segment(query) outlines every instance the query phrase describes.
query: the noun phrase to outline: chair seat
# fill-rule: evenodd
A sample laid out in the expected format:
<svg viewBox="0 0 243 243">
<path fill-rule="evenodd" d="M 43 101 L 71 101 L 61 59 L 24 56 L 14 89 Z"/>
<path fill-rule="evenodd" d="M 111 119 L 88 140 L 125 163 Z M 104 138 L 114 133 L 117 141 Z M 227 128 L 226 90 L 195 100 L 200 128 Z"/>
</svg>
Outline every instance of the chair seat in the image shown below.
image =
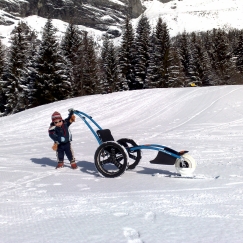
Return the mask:
<svg viewBox="0 0 243 243">
<path fill-rule="evenodd" d="M 110 130 L 108 129 L 104 129 L 102 130 L 97 130 L 97 134 L 102 141 L 102 142 L 113 141 L 114 141 L 114 139 L 112 135 Z"/>
</svg>

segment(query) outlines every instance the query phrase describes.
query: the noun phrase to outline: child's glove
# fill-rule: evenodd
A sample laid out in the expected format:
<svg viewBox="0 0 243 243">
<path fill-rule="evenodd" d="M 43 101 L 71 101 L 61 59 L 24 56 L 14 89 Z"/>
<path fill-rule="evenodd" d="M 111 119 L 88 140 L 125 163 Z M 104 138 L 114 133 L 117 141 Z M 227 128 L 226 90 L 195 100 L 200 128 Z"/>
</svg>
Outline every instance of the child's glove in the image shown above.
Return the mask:
<svg viewBox="0 0 243 243">
<path fill-rule="evenodd" d="M 74 116 L 76 115 L 72 115 L 70 119 L 70 123 L 75 122 L 76 117 Z"/>
<path fill-rule="evenodd" d="M 68 113 L 73 112 L 75 111 L 73 110 L 75 109 L 71 108 L 67 110 L 70 112 Z"/>
<path fill-rule="evenodd" d="M 58 146 L 57 142 L 56 144 L 55 142 L 52 147 L 53 150 L 56 151 Z"/>
<path fill-rule="evenodd" d="M 61 142 L 64 142 L 65 140 L 65 138 L 63 137 L 61 137 Z"/>
</svg>

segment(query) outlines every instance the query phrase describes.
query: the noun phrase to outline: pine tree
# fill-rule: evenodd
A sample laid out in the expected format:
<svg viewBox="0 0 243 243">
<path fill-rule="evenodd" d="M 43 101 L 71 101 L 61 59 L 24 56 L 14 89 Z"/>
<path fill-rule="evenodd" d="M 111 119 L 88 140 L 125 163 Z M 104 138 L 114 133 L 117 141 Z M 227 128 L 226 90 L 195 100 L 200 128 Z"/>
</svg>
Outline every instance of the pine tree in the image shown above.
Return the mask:
<svg viewBox="0 0 243 243">
<path fill-rule="evenodd" d="M 85 32 L 82 42 L 82 43 L 79 49 L 79 61 L 78 59 L 79 65 L 79 72 L 78 76 L 79 80 L 78 87 L 78 91 L 80 96 L 86 95 L 90 95 L 95 94 L 100 92 L 98 88 L 99 86 L 99 79 L 98 75 L 99 71 L 98 66 L 98 62 L 97 55 L 95 51 L 95 44 L 92 38 L 88 36 L 87 32 Z"/>
<path fill-rule="evenodd" d="M 202 82 L 201 80 L 203 73 L 202 64 L 202 60 L 203 52 L 202 48 L 199 43 L 199 38 L 194 31 L 190 34 L 190 38 L 191 56 L 191 73 L 194 75 L 191 75 L 191 79 L 195 85 L 200 86 L 202 86 Z"/>
<path fill-rule="evenodd" d="M 240 73 L 243 74 L 243 34 L 241 34 L 238 39 L 238 41 L 237 46 L 235 51 L 236 61 L 236 66 Z"/>
<path fill-rule="evenodd" d="M 202 36 L 204 48 L 206 50 L 205 55 L 206 55 L 207 63 L 209 70 L 210 77 L 209 82 L 207 85 L 216 85 L 220 83 L 220 80 L 218 74 L 217 76 L 217 71 L 215 65 L 215 56 L 213 48 L 213 38 L 215 30 L 215 29 L 212 31 L 208 31 Z M 204 83 L 203 84 L 204 86 Z"/>
<path fill-rule="evenodd" d="M 7 101 L 7 97 L 6 97 L 4 89 L 4 85 L 3 76 L 5 68 L 5 54 L 4 45 L 3 47 L 2 43 L 0 39 L 0 116 L 2 115 L 5 110 L 5 106 Z"/>
<path fill-rule="evenodd" d="M 26 108 L 31 108 L 35 106 L 35 95 L 36 91 L 35 89 L 37 77 L 37 68 L 38 50 L 37 39 L 31 43 L 29 53 L 30 53 L 29 57 L 27 61 L 26 70 L 25 76 L 24 77 L 26 81 L 28 89 L 25 92 L 25 96 L 28 101 L 28 106 L 27 104 Z"/>
<path fill-rule="evenodd" d="M 147 74 L 147 70 L 149 65 L 150 54 L 149 56 L 150 42 L 150 30 L 151 28 L 149 24 L 148 19 L 145 15 L 142 15 L 141 19 L 139 21 L 136 31 L 135 46 L 136 50 L 135 63 L 135 81 L 132 83 L 130 83 L 130 89 L 141 89 L 146 87 L 146 83 L 145 82 Z"/>
<path fill-rule="evenodd" d="M 103 94 L 105 94 L 111 91 L 109 89 L 109 84 L 107 79 L 108 65 L 108 55 L 110 42 L 107 33 L 104 37 L 103 44 L 101 50 L 101 61 L 100 59 L 101 66 L 100 70 L 101 68 L 102 75 L 100 87 L 102 95 Z"/>
<path fill-rule="evenodd" d="M 106 35 L 103 44 L 101 55 L 102 61 L 103 79 L 104 93 L 106 93 L 123 90 L 123 88 L 119 81 L 118 59 L 117 56 L 113 42 L 109 40 L 108 35 Z"/>
<path fill-rule="evenodd" d="M 178 45 L 180 58 L 182 64 L 184 73 L 187 78 L 186 85 L 187 86 L 193 81 L 195 81 L 191 78 L 194 76 L 192 68 L 192 56 L 190 42 L 188 35 L 184 32 L 180 38 L 179 39 L 179 47 Z"/>
<path fill-rule="evenodd" d="M 5 80 L 4 88 L 7 99 L 6 110 L 4 111 L 8 114 L 9 113 L 15 113 L 26 109 L 27 104 L 28 100 L 25 96 L 25 91 L 28 89 L 25 78 L 25 73 L 24 73 L 28 56 L 28 52 L 29 44 L 28 44 L 25 30 L 26 26 L 24 23 L 20 22 L 13 31 L 13 35 L 11 38 L 12 43 L 10 48 L 9 55 L 9 61 L 8 65 L 7 70 L 4 76 Z"/>
<path fill-rule="evenodd" d="M 153 32 L 150 38 L 150 42 L 149 51 L 150 55 L 149 62 L 147 70 L 146 81 L 145 79 L 146 87 L 144 88 L 156 88 L 160 87 L 161 77 L 159 68 L 161 67 L 158 64 L 158 60 L 156 57 L 156 36 Z"/>
<path fill-rule="evenodd" d="M 26 35 L 26 41 L 28 42 L 27 57 L 26 64 L 23 70 L 23 76 L 24 84 L 27 88 L 23 90 L 23 93 L 25 108 L 26 109 L 33 107 L 32 101 L 33 103 L 34 83 L 34 79 L 36 72 L 36 56 L 38 52 L 38 46 L 40 42 L 41 41 L 37 39 L 37 33 L 33 31 L 24 23 L 24 31 Z"/>
<path fill-rule="evenodd" d="M 187 84 L 187 80 L 186 76 L 184 72 L 184 68 L 180 59 L 180 55 L 177 47 L 172 47 L 170 48 L 169 57 L 171 61 L 170 65 L 168 69 L 168 87 L 185 87 Z"/>
<path fill-rule="evenodd" d="M 150 51 L 150 58 L 148 72 L 147 79 L 154 79 L 153 83 L 154 83 L 155 87 L 161 87 L 163 88 L 168 87 L 168 78 L 169 70 L 171 63 L 170 53 L 170 48 L 171 46 L 169 33 L 168 28 L 166 23 L 163 23 L 161 18 L 159 18 L 156 27 L 155 33 L 153 33 L 152 41 L 152 51 Z"/>
<path fill-rule="evenodd" d="M 229 51 L 229 46 L 227 36 L 225 32 L 225 31 L 219 29 L 219 30 L 214 29 L 213 31 L 212 38 L 212 55 L 211 53 L 212 66 L 215 71 L 215 72 L 219 79 L 218 80 L 218 84 L 227 84 L 232 83 L 230 79 L 233 71 L 233 64 L 231 60 L 231 54 Z"/>
<path fill-rule="evenodd" d="M 121 89 L 125 90 L 129 89 L 133 89 L 133 85 L 135 82 L 134 60 L 135 55 L 134 36 L 134 32 L 129 18 L 127 16 L 125 23 L 122 37 L 121 46 L 119 50 L 119 65 L 120 75 L 121 73 L 120 79 Z"/>
<path fill-rule="evenodd" d="M 66 30 L 65 35 L 61 43 L 61 48 L 66 59 L 67 65 L 67 67 L 70 73 L 71 78 L 72 94 L 74 97 L 78 96 L 78 86 L 79 80 L 78 76 L 79 72 L 79 62 L 78 64 L 79 56 L 78 58 L 79 51 L 82 41 L 82 35 L 81 33 L 76 26 L 72 23 L 70 23 Z"/>
<path fill-rule="evenodd" d="M 43 30 L 42 41 L 39 50 L 37 60 L 37 70 L 34 88 L 35 88 L 33 105 L 36 106 L 49 103 L 71 97 L 70 96 L 70 83 L 69 70 L 65 67 L 67 66 L 64 60 L 60 49 L 55 35 L 56 31 L 52 23 L 52 19 L 48 19 L 45 25 Z"/>
<path fill-rule="evenodd" d="M 192 64 L 192 68 L 194 76 L 194 83 L 198 86 L 206 86 L 211 84 L 212 83 L 213 75 L 212 76 L 210 61 L 207 52 L 204 47 L 203 42 L 201 35 L 197 35 L 193 32 L 191 35 L 191 46 Z"/>
</svg>

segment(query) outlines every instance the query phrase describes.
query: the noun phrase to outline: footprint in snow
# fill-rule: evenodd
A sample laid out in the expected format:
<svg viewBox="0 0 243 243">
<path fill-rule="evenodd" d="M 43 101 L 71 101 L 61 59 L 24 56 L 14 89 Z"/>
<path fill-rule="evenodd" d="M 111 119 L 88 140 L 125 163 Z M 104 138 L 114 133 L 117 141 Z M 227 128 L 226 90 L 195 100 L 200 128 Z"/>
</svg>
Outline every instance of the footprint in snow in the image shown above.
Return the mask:
<svg viewBox="0 0 243 243">
<path fill-rule="evenodd" d="M 127 243 L 143 243 L 143 242 L 140 238 L 139 231 L 138 233 L 135 229 L 127 227 L 126 227 L 124 228 L 123 229 L 123 233 L 127 240 L 128 240 Z"/>
</svg>

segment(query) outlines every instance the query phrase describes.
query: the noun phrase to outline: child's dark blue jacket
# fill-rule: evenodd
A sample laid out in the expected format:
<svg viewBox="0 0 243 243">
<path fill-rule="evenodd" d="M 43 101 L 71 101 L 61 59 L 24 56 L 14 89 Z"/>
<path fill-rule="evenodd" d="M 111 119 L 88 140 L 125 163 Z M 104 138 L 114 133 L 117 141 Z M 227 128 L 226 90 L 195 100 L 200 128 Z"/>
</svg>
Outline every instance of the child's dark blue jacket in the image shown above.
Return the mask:
<svg viewBox="0 0 243 243">
<path fill-rule="evenodd" d="M 64 120 L 63 119 L 63 123 L 61 127 L 55 126 L 54 122 L 51 123 L 50 126 L 49 130 L 48 130 L 50 138 L 56 143 L 58 144 L 65 143 L 72 141 L 72 135 L 70 129 L 69 131 L 69 126 L 70 126 L 72 122 L 70 120 L 73 114 L 72 112 L 71 112 L 68 117 Z M 64 141 L 61 140 L 62 136 L 64 139 Z"/>
</svg>

